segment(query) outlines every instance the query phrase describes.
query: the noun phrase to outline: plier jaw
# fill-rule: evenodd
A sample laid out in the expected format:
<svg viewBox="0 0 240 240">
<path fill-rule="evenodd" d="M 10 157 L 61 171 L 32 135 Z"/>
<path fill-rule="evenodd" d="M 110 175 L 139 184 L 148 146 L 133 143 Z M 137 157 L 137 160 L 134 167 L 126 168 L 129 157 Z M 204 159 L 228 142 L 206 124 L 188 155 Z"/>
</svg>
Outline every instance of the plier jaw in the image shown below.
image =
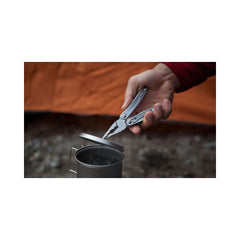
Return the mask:
<svg viewBox="0 0 240 240">
<path fill-rule="evenodd" d="M 110 137 L 126 129 L 127 127 L 127 125 L 125 121 L 121 119 L 118 119 L 118 120 L 114 122 L 105 134 L 104 133 L 103 139 L 106 138 Z"/>
</svg>

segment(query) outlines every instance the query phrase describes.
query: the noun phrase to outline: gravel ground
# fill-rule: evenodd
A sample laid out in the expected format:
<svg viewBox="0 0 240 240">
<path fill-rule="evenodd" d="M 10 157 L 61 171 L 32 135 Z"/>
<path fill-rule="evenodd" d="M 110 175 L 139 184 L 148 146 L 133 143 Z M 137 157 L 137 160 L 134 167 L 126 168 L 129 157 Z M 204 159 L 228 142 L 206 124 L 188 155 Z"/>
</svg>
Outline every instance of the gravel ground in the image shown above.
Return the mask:
<svg viewBox="0 0 240 240">
<path fill-rule="evenodd" d="M 137 136 L 127 130 L 122 133 L 109 139 L 113 142 L 124 146 L 124 155 L 122 176 L 126 178 L 212 178 L 216 177 L 216 130 L 215 126 L 178 123 L 164 121 L 159 125 Z M 116 119 L 115 117 L 91 116 L 81 116 L 68 114 L 38 113 L 25 113 L 24 160 L 24 176 L 27 178 L 71 178 L 76 176 L 69 171 L 69 155 L 71 147 L 79 148 L 82 146 L 91 145 L 91 143 L 78 137 L 79 133 L 83 132 L 102 137 L 104 133 L 108 128 Z"/>
</svg>

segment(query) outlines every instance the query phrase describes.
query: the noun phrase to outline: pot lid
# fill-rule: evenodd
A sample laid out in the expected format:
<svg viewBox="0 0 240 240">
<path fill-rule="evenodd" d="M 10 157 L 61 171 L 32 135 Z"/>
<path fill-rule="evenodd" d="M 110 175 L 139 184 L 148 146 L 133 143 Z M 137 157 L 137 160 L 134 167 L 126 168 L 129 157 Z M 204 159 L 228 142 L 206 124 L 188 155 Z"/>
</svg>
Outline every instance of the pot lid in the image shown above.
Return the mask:
<svg viewBox="0 0 240 240">
<path fill-rule="evenodd" d="M 78 136 L 80 137 L 87 140 L 97 143 L 105 145 L 119 150 L 122 152 L 124 151 L 124 148 L 120 145 L 116 144 L 104 139 L 88 134 L 84 133 L 82 133 Z"/>
</svg>

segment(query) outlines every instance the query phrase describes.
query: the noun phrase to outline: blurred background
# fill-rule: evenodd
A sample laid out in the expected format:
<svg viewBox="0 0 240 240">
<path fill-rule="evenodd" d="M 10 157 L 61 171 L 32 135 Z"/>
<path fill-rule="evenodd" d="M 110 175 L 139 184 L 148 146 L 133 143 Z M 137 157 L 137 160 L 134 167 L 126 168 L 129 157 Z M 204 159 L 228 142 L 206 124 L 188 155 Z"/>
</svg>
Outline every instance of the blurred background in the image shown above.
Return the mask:
<svg viewBox="0 0 240 240">
<path fill-rule="evenodd" d="M 39 63 L 31 62 L 25 62 L 24 68 L 24 177 L 76 177 L 67 170 L 70 168 L 69 155 L 71 147 L 79 148 L 93 143 L 78 138 L 79 133 L 83 132 L 102 137 L 105 132 L 116 119 L 121 112 L 124 94 L 128 79 L 134 75 L 154 67 L 158 63 L 150 62 L 96 62 L 64 63 L 44 62 Z M 111 141 L 124 146 L 123 177 L 216 177 L 216 77 L 211 77 L 201 84 L 185 92 L 174 94 L 173 111 L 169 119 L 137 136 L 127 130 L 122 133 L 112 137 Z"/>
</svg>

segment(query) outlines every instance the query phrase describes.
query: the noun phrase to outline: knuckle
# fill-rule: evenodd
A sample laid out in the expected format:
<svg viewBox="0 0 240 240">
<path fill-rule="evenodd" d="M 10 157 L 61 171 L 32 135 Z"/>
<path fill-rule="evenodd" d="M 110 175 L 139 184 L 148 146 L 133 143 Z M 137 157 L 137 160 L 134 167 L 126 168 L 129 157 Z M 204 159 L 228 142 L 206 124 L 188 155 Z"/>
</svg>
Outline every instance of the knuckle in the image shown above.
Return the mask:
<svg viewBox="0 0 240 240">
<path fill-rule="evenodd" d="M 135 75 L 129 78 L 129 82 L 132 83 L 136 81 L 136 76 Z"/>
<path fill-rule="evenodd" d="M 172 109 L 167 109 L 169 110 L 165 110 L 163 113 L 163 119 L 167 119 L 170 115 L 172 111 Z"/>
<path fill-rule="evenodd" d="M 131 76 L 129 79 L 130 82 L 135 81 L 136 76 L 134 75 L 135 76 Z"/>
</svg>

